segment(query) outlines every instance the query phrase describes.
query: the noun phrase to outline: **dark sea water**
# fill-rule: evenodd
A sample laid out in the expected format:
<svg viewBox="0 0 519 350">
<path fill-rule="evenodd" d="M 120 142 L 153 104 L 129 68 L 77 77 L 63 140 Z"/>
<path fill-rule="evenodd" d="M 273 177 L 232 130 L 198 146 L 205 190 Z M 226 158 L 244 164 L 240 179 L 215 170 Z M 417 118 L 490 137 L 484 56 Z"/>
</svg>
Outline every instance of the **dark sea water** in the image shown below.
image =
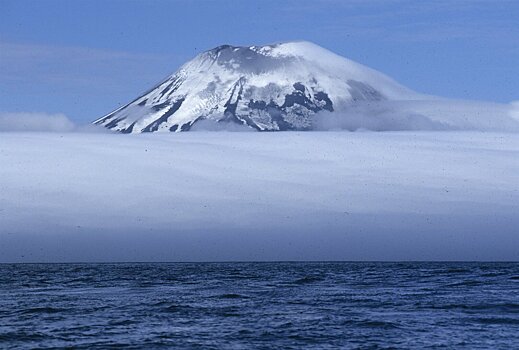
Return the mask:
<svg viewBox="0 0 519 350">
<path fill-rule="evenodd" d="M 105 348 L 294 349 L 308 348 L 411 349 L 519 349 L 519 263 L 187 263 L 153 264 L 0 264 L 0 348 Z"/>
</svg>

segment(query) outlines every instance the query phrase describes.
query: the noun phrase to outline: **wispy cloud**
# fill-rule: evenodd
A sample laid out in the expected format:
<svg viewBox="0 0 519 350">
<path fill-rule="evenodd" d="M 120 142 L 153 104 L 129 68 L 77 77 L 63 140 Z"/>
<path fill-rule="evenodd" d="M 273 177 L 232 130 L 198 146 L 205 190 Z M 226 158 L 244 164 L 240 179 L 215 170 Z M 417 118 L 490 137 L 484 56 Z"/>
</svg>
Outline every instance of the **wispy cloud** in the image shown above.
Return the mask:
<svg viewBox="0 0 519 350">
<path fill-rule="evenodd" d="M 0 42 L 0 79 L 4 81 L 21 82 L 40 82 L 61 84 L 88 85 L 112 84 L 116 82 L 120 86 L 120 78 L 126 74 L 134 79 L 139 79 L 140 74 L 148 76 L 151 71 L 164 70 L 171 66 L 171 62 L 181 61 L 181 58 L 170 55 L 164 55 L 128 52 L 94 48 L 69 46 L 58 46 L 34 44 L 5 42 Z M 153 66 L 159 69 L 146 69 Z"/>
<path fill-rule="evenodd" d="M 330 13 L 328 22 L 320 26 L 319 31 L 342 38 L 347 37 L 362 40 L 377 40 L 405 42 L 413 43 L 418 42 L 442 42 L 462 39 L 467 40 L 489 41 L 506 39 L 506 45 L 511 48 L 519 46 L 519 28 L 515 19 L 508 20 L 501 15 L 495 17 L 495 13 L 502 13 L 508 7 L 518 3 L 513 1 L 505 0 L 499 2 L 484 0 L 468 0 L 448 1 L 444 0 L 430 1 L 390 0 L 323 0 L 310 2 L 290 2 L 283 7 L 283 11 L 289 13 L 294 20 L 299 21 L 313 13 Z"/>
</svg>

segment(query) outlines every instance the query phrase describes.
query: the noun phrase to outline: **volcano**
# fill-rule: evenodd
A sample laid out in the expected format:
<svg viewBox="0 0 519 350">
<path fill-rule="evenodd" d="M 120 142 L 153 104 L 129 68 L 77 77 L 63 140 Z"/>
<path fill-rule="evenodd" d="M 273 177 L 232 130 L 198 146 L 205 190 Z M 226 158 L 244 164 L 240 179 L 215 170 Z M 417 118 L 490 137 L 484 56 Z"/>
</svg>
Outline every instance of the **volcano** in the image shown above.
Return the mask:
<svg viewBox="0 0 519 350">
<path fill-rule="evenodd" d="M 126 105 L 98 119 L 93 123 L 123 133 L 164 132 L 177 132 L 190 130 L 202 121 L 233 124 L 260 131 L 312 130 L 312 116 L 321 111 L 334 112 L 338 106 L 354 105 L 359 102 L 393 100 L 412 100 L 417 98 L 418 94 L 408 89 L 381 73 L 333 53 L 311 42 L 289 42 L 272 45 L 242 47 L 223 45 L 202 53 L 186 63 L 176 72 L 142 95 Z"/>
</svg>

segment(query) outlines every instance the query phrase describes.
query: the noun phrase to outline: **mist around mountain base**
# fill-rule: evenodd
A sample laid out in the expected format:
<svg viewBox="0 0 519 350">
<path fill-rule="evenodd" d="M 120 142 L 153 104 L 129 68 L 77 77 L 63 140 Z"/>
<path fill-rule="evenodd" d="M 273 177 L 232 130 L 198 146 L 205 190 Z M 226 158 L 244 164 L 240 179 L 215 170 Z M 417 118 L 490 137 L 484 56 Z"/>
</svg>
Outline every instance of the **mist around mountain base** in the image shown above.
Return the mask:
<svg viewBox="0 0 519 350">
<path fill-rule="evenodd" d="M 124 135 L 120 134 L 80 133 L 4 132 L 0 137 L 0 260 L 7 262 L 116 261 L 315 260 L 519 260 L 519 238 L 517 234 L 519 205 L 519 139 L 516 133 L 461 131 L 344 132 L 202 132 Z"/>
<path fill-rule="evenodd" d="M 308 130 L 327 131 L 403 131 L 407 130 L 416 131 L 478 131 L 519 132 L 519 102 L 504 104 L 488 102 L 445 99 L 431 99 L 429 100 L 399 101 L 370 101 L 350 103 L 346 102 L 337 104 L 335 112 L 321 111 L 312 116 L 311 126 Z M 99 125 L 74 123 L 70 118 L 63 114 L 31 113 L 0 113 L 0 132 L 13 131 L 76 132 L 115 133 Z M 222 118 L 210 119 L 201 118 L 189 131 L 217 131 L 248 132 L 257 130 L 239 122 L 226 120 Z"/>
</svg>

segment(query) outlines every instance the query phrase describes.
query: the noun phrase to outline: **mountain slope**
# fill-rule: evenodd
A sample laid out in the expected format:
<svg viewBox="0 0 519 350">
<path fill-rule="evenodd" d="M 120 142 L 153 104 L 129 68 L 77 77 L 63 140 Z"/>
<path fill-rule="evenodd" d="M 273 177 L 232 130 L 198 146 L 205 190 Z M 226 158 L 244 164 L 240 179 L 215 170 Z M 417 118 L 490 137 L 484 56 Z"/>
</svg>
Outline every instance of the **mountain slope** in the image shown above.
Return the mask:
<svg viewBox="0 0 519 350">
<path fill-rule="evenodd" d="M 312 116 L 319 111 L 334 111 L 336 105 L 361 101 L 400 100 L 414 100 L 418 95 L 378 72 L 342 57 L 309 42 L 291 42 L 274 45 L 243 47 L 224 45 L 202 53 L 182 66 L 178 71 L 150 90 L 130 103 L 93 122 L 124 133 L 187 131 L 199 121 L 232 122 L 262 131 L 289 130 L 309 130 L 312 126 Z"/>
</svg>

